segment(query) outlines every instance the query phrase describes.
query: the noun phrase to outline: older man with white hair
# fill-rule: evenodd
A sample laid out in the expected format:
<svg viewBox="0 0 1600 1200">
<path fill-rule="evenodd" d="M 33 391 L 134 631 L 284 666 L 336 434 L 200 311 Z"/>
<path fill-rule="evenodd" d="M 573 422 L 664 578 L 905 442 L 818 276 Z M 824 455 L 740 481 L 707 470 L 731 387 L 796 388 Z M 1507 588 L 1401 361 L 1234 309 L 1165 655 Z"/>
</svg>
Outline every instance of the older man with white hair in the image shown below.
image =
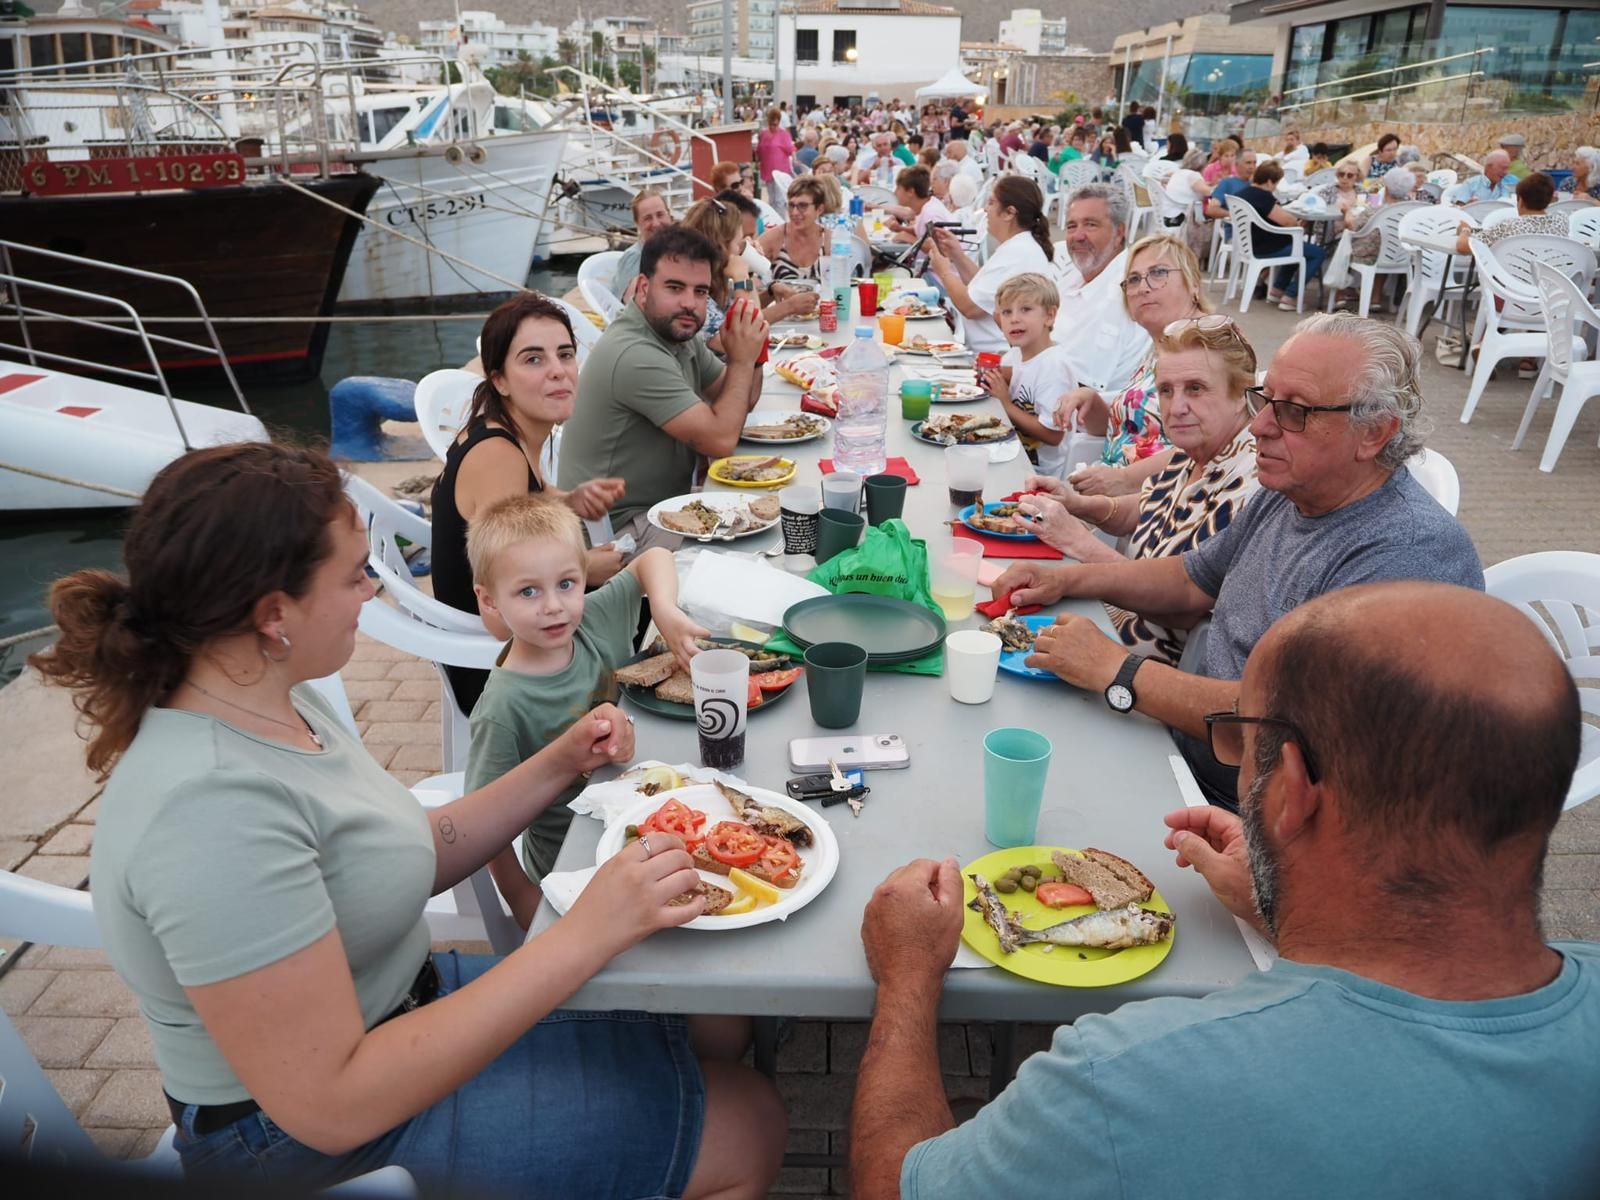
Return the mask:
<svg viewBox="0 0 1600 1200">
<path fill-rule="evenodd" d="M 1065 263 L 1058 254 L 1060 304 L 1054 328 L 1054 340 L 1063 348 L 1080 382 L 1102 393 L 1122 385 L 1133 376 L 1149 346 L 1149 334 L 1131 318 L 1120 294 L 1126 267 L 1126 231 L 1130 215 L 1128 198 L 1121 189 L 1106 183 L 1087 183 L 1071 192 L 1066 209 Z"/>
<path fill-rule="evenodd" d="M 969 152 L 969 148 L 966 139 L 950 141 L 946 146 L 944 152 L 945 157 L 955 162 L 962 172 L 978 182 L 982 183 L 983 173 L 981 166 Z"/>
<path fill-rule="evenodd" d="M 1467 531 L 1413 477 L 1404 464 L 1421 449 L 1420 347 L 1416 339 L 1391 325 L 1338 312 L 1306 318 L 1274 356 L 1262 387 L 1247 390 L 1261 489 L 1227 528 L 1181 556 L 1079 565 L 1016 564 L 1003 573 L 992 589 L 1018 606 L 1054 603 L 1065 597 L 1096 598 L 1132 611 L 1191 626 L 1213 616 L 1197 674 L 1130 654 L 1085 616 L 1061 616 L 1040 634 L 1027 664 L 1050 670 L 1078 687 L 1101 693 L 1116 712 L 1142 711 L 1168 725 L 1212 803 L 1237 808 L 1237 770 L 1218 766 L 1207 749 L 1205 716 L 1237 704 L 1242 665 L 1274 620 L 1315 596 L 1355 584 L 1404 579 L 1430 580 L 1483 589 L 1482 567 Z"/>
<path fill-rule="evenodd" d="M 1503 150 L 1494 150 L 1484 157 L 1483 172 L 1460 183 L 1451 189 L 1450 198 L 1454 203 L 1463 204 L 1486 200 L 1507 200 L 1512 198 L 1518 177 L 1510 172 L 1510 156 Z"/>
<path fill-rule="evenodd" d="M 848 181 L 853 185 L 869 184 L 873 181 L 874 175 L 882 173 L 886 161 L 892 160 L 892 138 L 886 131 L 879 131 L 873 133 L 867 146 L 861 148 L 857 155 Z"/>
</svg>

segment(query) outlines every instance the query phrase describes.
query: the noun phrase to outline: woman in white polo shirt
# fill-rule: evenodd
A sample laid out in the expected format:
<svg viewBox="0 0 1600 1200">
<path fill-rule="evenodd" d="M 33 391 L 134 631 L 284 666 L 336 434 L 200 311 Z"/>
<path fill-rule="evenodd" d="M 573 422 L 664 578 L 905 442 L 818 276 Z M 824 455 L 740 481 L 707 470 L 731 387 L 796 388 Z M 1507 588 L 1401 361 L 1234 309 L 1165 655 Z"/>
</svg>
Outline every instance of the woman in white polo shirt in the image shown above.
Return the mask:
<svg viewBox="0 0 1600 1200">
<path fill-rule="evenodd" d="M 1043 213 L 1043 197 L 1036 183 L 1021 176 L 1003 176 L 995 185 L 986 204 L 988 232 L 998 244 L 981 268 L 971 259 L 950 230 L 936 227 L 930 252 L 930 269 L 938 278 L 953 305 L 966 319 L 966 344 L 975 351 L 1003 352 L 1008 344 L 993 318 L 998 287 L 1011 277 L 1031 271 L 1049 275 L 1053 252 L 1048 223 Z"/>
</svg>

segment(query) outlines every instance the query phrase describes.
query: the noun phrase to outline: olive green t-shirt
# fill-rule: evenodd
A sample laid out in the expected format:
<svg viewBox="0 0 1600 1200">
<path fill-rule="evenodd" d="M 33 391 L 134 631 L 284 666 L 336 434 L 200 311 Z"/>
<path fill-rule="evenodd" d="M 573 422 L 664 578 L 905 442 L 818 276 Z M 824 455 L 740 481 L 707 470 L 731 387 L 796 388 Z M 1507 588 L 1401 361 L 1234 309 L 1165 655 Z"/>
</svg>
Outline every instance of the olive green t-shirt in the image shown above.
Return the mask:
<svg viewBox="0 0 1600 1200">
<path fill-rule="evenodd" d="M 635 574 L 625 569 L 586 598 L 569 665 L 552 675 L 534 675 L 495 666 L 470 717 L 471 741 L 465 775 L 465 790 L 472 791 L 493 782 L 554 741 L 576 721 L 603 702 L 617 702 L 619 690 L 613 672 L 630 658 L 641 607 L 641 589 Z M 581 777 L 561 793 L 529 826 L 522 864 L 536 883 L 551 871 L 573 816 L 568 804 L 587 784 Z"/>
<path fill-rule="evenodd" d="M 656 503 L 690 491 L 697 453 L 659 428 L 701 401 L 707 389 L 721 376 L 723 364 L 698 336 L 680 344 L 661 337 L 650 327 L 636 303 L 628 303 L 604 333 L 581 369 L 575 413 L 564 425 L 557 486 L 570 490 L 589 479 L 615 477 L 624 479 L 627 493 L 611 512 L 617 529 Z"/>
<path fill-rule="evenodd" d="M 172 709 L 151 709 L 105 786 L 91 859 L 94 910 L 111 963 L 135 994 L 151 1033 L 164 1087 L 175 1099 L 192 1104 L 226 1104 L 250 1098 L 187 1000 L 184 989 L 236 978 L 301 951 L 337 926 L 368 1029 L 394 1009 L 413 981 L 431 947 L 423 912 L 437 864 L 425 810 L 404 786 L 384 771 L 314 690 L 303 685 L 293 691 L 294 703 L 325 744 L 322 751 L 302 750 L 257 737 L 211 716 Z"/>
</svg>

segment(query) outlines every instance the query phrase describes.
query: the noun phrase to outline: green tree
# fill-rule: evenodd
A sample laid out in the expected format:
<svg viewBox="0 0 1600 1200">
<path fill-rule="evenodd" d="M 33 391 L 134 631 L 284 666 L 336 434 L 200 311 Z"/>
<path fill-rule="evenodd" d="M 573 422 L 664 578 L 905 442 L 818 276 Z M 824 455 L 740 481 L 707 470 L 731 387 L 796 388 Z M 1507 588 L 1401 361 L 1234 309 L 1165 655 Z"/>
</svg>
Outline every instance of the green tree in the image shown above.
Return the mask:
<svg viewBox="0 0 1600 1200">
<path fill-rule="evenodd" d="M 631 60 L 624 60 L 618 64 L 617 73 L 621 83 L 626 87 L 636 92 L 641 90 L 641 70 L 639 64 Z"/>
<path fill-rule="evenodd" d="M 578 42 L 570 38 L 562 38 L 558 43 L 558 54 L 560 63 L 569 66 L 578 65 L 582 48 Z"/>
</svg>

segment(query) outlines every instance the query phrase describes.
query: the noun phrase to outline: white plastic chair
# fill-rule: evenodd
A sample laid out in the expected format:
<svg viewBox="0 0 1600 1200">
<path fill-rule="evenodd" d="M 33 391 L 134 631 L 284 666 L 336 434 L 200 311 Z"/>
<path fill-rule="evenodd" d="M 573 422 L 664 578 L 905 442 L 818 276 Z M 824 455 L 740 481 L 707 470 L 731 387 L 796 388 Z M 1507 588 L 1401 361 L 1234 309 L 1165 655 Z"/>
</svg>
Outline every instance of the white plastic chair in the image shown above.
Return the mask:
<svg viewBox="0 0 1600 1200">
<path fill-rule="evenodd" d="M 1583 200 L 1573 199 L 1557 201 L 1548 206 L 1547 212 L 1551 214 L 1571 216 L 1576 213 L 1595 210 L 1595 206 Z"/>
<path fill-rule="evenodd" d="M 1304 177 L 1301 182 L 1305 189 L 1310 190 L 1321 187 L 1336 181 L 1336 170 L 1330 166 Z"/>
<path fill-rule="evenodd" d="M 869 206 L 896 203 L 896 196 L 892 189 L 870 184 L 857 185 L 853 190 L 856 197 L 862 200 L 864 204 Z"/>
<path fill-rule="evenodd" d="M 428 522 L 401 507 L 372 484 L 356 475 L 346 473 L 345 490 L 368 528 L 369 544 L 369 564 L 391 596 L 408 612 L 434 627 L 458 633 L 482 635 L 486 633 L 480 618 L 447 605 L 418 588 L 404 559 L 400 539 L 431 550 L 432 529 Z"/>
<path fill-rule="evenodd" d="M 424 438 L 438 459 L 443 463 L 451 445 L 465 423 L 471 407 L 472 396 L 478 385 L 485 381 L 481 375 L 458 369 L 446 368 L 432 372 L 419 381 L 415 395 L 415 408 Z"/>
<path fill-rule="evenodd" d="M 1511 275 L 1532 292 L 1537 290 L 1536 264 L 1543 263 L 1553 267 L 1569 277 L 1587 294 L 1596 274 L 1597 259 L 1594 251 L 1568 237 L 1548 235 L 1524 235 L 1502 239 L 1492 247 L 1493 253 Z"/>
<path fill-rule="evenodd" d="M 1153 207 L 1149 202 L 1149 195 L 1144 186 L 1142 175 L 1134 166 L 1124 161 L 1113 174 L 1111 181 L 1123 191 L 1127 199 L 1130 214 L 1126 239 L 1128 245 L 1134 241 L 1144 220 L 1154 212 Z"/>
<path fill-rule="evenodd" d="M 789 187 L 793 181 L 794 177 L 791 173 L 779 170 L 773 170 L 772 177 L 778 192 L 786 197 Z"/>
<path fill-rule="evenodd" d="M 1496 206 L 1493 211 L 1487 213 L 1483 216 L 1481 227 L 1486 230 L 1510 220 L 1516 219 L 1518 215 L 1515 208 L 1506 206 Z"/>
<path fill-rule="evenodd" d="M 1226 300 L 1232 300 L 1237 289 L 1241 287 L 1240 314 L 1248 311 L 1255 287 L 1263 272 L 1285 265 L 1298 266 L 1300 279 L 1297 294 L 1297 311 L 1302 313 L 1309 282 L 1304 250 L 1305 229 L 1298 226 L 1277 226 L 1262 220 L 1254 209 L 1236 196 L 1231 195 L 1226 198 L 1233 230 L 1235 264 L 1230 276 Z M 1252 240 L 1256 229 L 1286 236 L 1291 239 L 1288 253 L 1270 258 L 1258 257 Z"/>
<path fill-rule="evenodd" d="M 1450 168 L 1440 168 L 1426 173 L 1425 182 L 1443 189 L 1454 187 L 1460 181 L 1458 172 Z"/>
<path fill-rule="evenodd" d="M 1452 463 L 1437 451 L 1424 448 L 1409 460 L 1406 465 L 1413 477 L 1435 500 L 1453 516 L 1457 514 L 1460 500 L 1460 483 L 1458 474 Z"/>
<path fill-rule="evenodd" d="M 176 1179 L 182 1176 L 180 1161 L 174 1145 L 175 1128 L 169 1126 L 153 1151 L 143 1160 L 120 1164 L 106 1158 L 85 1132 L 50 1081 L 9 1016 L 0 1009 L 0 1144 L 9 1158 L 89 1168 L 124 1169 L 130 1175 L 156 1173 Z M 103 945 L 93 913 L 92 894 L 0 870 L 0 934 L 43 945 L 98 949 Z M 335 1195 L 352 1190 L 367 1195 L 401 1198 L 419 1195 L 411 1175 L 399 1166 L 379 1169 L 319 1194 Z"/>
<path fill-rule="evenodd" d="M 623 254 L 619 251 L 604 251 L 591 254 L 580 264 L 577 277 L 579 290 L 586 303 L 609 324 L 621 309 L 621 301 L 611 290 L 611 283 Z"/>
<path fill-rule="evenodd" d="M 1459 288 L 1464 285 L 1468 257 L 1436 250 L 1413 247 L 1412 275 L 1408 282 L 1406 312 L 1406 329 L 1412 336 L 1417 336 L 1423 313 L 1431 302 L 1437 305 L 1446 287 Z M 1477 228 L 1477 222 L 1457 209 L 1441 205 L 1424 205 L 1404 211 L 1396 233 L 1402 242 L 1415 237 L 1453 237 L 1462 222 Z"/>
<path fill-rule="evenodd" d="M 1519 608 L 1540 628 L 1553 648 L 1564 658 L 1575 681 L 1600 679 L 1600 555 L 1568 551 L 1542 551 L 1503 561 L 1484 570 L 1486 592 Z M 1591 719 L 1583 724 L 1579 763 L 1563 808 L 1570 809 L 1600 795 L 1600 728 L 1592 719 L 1600 716 L 1600 688 L 1579 686 L 1581 710 Z"/>
<path fill-rule="evenodd" d="M 1593 249 L 1600 250 L 1600 206 L 1586 205 L 1579 211 L 1575 212 L 1569 216 L 1569 236 Z"/>
<path fill-rule="evenodd" d="M 1352 260 L 1348 267 L 1360 277 L 1358 316 L 1368 317 L 1376 278 L 1380 275 L 1402 275 L 1410 284 L 1414 265 L 1411 248 L 1399 238 L 1399 226 L 1408 213 L 1436 206 L 1413 201 L 1385 204 L 1356 236 L 1358 243 L 1375 235 L 1380 239 L 1376 261 L 1370 265 Z M 1327 312 L 1333 312 L 1337 299 L 1337 289 L 1329 289 Z"/>
<path fill-rule="evenodd" d="M 1594 270 L 1593 252 L 1569 239 L 1543 238 L 1509 238 L 1498 244 L 1492 252 L 1476 239 L 1469 242 L 1484 295 L 1479 311 L 1473 339 L 1477 360 L 1461 417 L 1462 423 L 1468 423 L 1497 364 L 1507 358 L 1543 358 L 1547 351 L 1546 322 L 1541 299 L 1532 281 L 1533 259 L 1525 258 L 1521 277 L 1513 273 L 1507 256 L 1517 254 L 1521 242 L 1562 242 L 1574 251 L 1589 254 L 1589 276 Z"/>
<path fill-rule="evenodd" d="M 758 197 L 755 202 L 760 210 L 762 221 L 762 231 L 786 224 L 786 216 L 780 212 L 767 201 Z"/>
<path fill-rule="evenodd" d="M 1521 448 L 1536 411 L 1546 395 L 1558 385 L 1562 390 L 1540 465 L 1540 471 L 1551 473 L 1584 404 L 1600 392 L 1600 362 L 1585 359 L 1586 344 L 1582 337 L 1575 336 L 1575 326 L 1600 330 L 1600 315 L 1582 292 L 1564 272 L 1542 262 L 1535 265 L 1536 281 L 1547 319 L 1547 353 L 1511 448 Z"/>
<path fill-rule="evenodd" d="M 1501 211 L 1510 211 L 1514 216 L 1516 207 L 1508 201 L 1502 200 L 1484 200 L 1469 203 L 1461 207 L 1460 211 L 1472 217 L 1481 227 L 1492 214 Z M 1449 198 L 1448 191 L 1445 199 Z"/>
<path fill-rule="evenodd" d="M 1062 165 L 1058 178 L 1061 186 L 1069 193 L 1086 184 L 1100 181 L 1102 177 L 1101 167 L 1088 159 L 1068 161 Z"/>
<path fill-rule="evenodd" d="M 577 346 L 578 361 L 580 368 L 586 360 L 588 352 L 597 344 L 602 332 L 584 311 L 571 303 L 555 296 L 546 295 L 547 299 L 563 308 L 566 312 L 572 325 Z"/>
</svg>

